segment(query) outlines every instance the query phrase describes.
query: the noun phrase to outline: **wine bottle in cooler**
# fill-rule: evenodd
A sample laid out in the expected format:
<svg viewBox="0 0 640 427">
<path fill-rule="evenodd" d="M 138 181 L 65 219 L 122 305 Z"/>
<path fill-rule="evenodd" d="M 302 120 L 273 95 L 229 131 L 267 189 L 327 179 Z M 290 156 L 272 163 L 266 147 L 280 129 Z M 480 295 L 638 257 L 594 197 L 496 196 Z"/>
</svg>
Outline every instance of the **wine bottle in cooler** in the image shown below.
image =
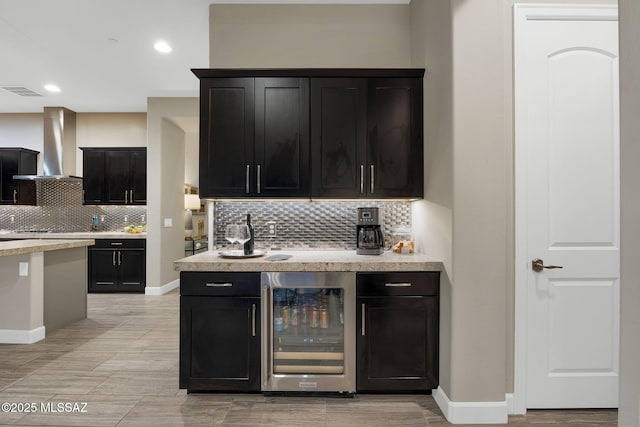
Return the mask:
<svg viewBox="0 0 640 427">
<path fill-rule="evenodd" d="M 253 254 L 254 250 L 254 230 L 252 225 L 251 224 L 251 218 L 250 214 L 247 214 L 247 226 L 249 227 L 250 233 L 250 239 L 246 242 L 244 244 L 244 255 L 249 255 Z"/>
</svg>

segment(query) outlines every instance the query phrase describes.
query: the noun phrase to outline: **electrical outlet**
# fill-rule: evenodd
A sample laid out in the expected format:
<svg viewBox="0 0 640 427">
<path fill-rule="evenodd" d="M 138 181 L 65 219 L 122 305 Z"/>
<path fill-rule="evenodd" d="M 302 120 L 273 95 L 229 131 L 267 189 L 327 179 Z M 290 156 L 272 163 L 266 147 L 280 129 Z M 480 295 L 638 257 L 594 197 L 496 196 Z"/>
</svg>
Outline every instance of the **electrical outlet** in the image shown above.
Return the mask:
<svg viewBox="0 0 640 427">
<path fill-rule="evenodd" d="M 267 221 L 268 229 L 268 233 L 269 237 L 276 237 L 277 233 L 276 221 L 270 221 L 268 223 Z"/>
</svg>

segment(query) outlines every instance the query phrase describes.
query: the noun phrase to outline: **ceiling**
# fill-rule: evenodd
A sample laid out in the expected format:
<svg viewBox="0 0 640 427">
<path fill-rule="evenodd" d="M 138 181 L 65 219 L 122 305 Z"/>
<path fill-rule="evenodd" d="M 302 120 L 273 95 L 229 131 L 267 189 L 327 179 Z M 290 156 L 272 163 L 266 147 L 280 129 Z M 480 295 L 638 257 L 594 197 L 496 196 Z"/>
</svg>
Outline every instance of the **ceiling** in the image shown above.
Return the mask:
<svg viewBox="0 0 640 427">
<path fill-rule="evenodd" d="M 42 112 L 44 106 L 63 106 L 78 112 L 143 112 L 147 110 L 147 97 L 198 97 L 198 79 L 191 73 L 190 68 L 207 68 L 209 64 L 209 0 L 0 0 L 0 113 L 13 112 Z M 19 96 L 2 88 L 8 86 L 24 87 L 43 96 Z M 159 38 L 166 41 L 174 48 L 169 54 L 162 54 L 154 50 L 153 45 Z M 43 87 L 52 82 L 61 88 L 60 93 L 49 93 Z"/>
<path fill-rule="evenodd" d="M 77 112 L 146 112 L 148 97 L 198 97 L 198 80 L 190 68 L 209 68 L 209 3 L 242 3 L 377 4 L 384 3 L 407 4 L 408 0 L 0 0 L 0 113 L 42 112 L 44 106 L 63 106 Z M 162 54 L 153 49 L 153 44 L 161 38 L 173 47 L 172 53 Z M 25 88 L 42 96 L 21 96 L 3 89 L 7 87 Z M 47 92 L 43 86 L 50 83 L 56 84 L 62 90 L 58 93 Z"/>
</svg>

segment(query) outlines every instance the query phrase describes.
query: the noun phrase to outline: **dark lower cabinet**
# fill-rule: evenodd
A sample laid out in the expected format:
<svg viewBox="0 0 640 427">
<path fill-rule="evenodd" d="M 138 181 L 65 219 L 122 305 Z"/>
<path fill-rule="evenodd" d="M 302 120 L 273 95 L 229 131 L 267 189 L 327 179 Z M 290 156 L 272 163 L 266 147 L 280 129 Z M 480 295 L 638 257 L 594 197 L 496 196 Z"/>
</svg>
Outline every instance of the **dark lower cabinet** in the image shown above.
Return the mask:
<svg viewBox="0 0 640 427">
<path fill-rule="evenodd" d="M 356 319 L 357 377 L 357 392 L 416 392 L 429 393 L 438 386 L 439 316 L 439 272 L 399 272 L 397 273 L 358 273 L 357 278 L 357 315 Z"/>
<path fill-rule="evenodd" d="M 180 278 L 180 364 L 179 387 L 188 391 L 252 392 L 260 392 L 260 273 L 224 273 L 202 272 L 182 272 Z"/>
<path fill-rule="evenodd" d="M 124 239 L 120 240 L 104 239 L 97 239 L 95 245 L 89 248 L 88 255 L 89 272 L 88 285 L 88 291 L 92 293 L 107 292 L 144 292 L 146 284 L 146 239 Z"/>
</svg>

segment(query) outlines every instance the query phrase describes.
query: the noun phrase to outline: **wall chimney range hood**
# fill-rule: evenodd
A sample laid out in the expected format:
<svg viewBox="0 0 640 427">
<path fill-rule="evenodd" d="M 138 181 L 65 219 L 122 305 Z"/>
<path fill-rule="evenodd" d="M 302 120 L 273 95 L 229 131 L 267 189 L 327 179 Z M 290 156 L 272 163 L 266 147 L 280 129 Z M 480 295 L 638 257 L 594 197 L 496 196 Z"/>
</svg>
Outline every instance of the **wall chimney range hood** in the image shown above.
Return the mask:
<svg viewBox="0 0 640 427">
<path fill-rule="evenodd" d="M 74 176 L 76 164 L 76 113 L 63 107 L 44 107 L 43 119 L 44 123 L 43 168 L 43 175 L 15 175 L 13 179 L 30 180 L 50 180 L 81 181 L 82 177 Z"/>
</svg>

